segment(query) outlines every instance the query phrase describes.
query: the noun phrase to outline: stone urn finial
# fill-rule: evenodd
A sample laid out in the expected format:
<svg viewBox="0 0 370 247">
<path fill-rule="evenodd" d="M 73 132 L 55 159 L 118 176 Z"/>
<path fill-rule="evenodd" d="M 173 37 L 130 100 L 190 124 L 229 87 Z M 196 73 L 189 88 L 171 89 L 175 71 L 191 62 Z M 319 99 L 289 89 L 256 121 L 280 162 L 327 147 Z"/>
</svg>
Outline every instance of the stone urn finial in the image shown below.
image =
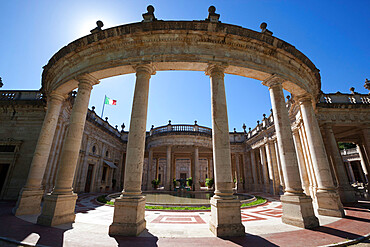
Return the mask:
<svg viewBox="0 0 370 247">
<path fill-rule="evenodd" d="M 105 117 L 105 121 L 108 122 L 108 117 Z"/>
<path fill-rule="evenodd" d="M 220 14 L 215 13 L 216 9 L 215 6 L 210 6 L 208 10 L 209 14 L 208 13 L 208 18 L 205 20 L 211 22 L 215 22 L 215 23 L 219 22 L 219 20 Z"/>
<path fill-rule="evenodd" d="M 267 34 L 268 35 L 272 35 L 273 33 L 273 32 L 267 29 L 267 23 L 263 22 L 260 24 L 261 33 Z"/>
<path fill-rule="evenodd" d="M 102 31 L 102 27 L 104 26 L 103 22 L 100 20 L 99 19 L 96 23 L 97 25 L 98 26 L 90 31 L 92 33 L 96 33 Z"/>
<path fill-rule="evenodd" d="M 195 120 L 194 123 L 194 125 L 197 125 L 197 120 Z"/>
<path fill-rule="evenodd" d="M 236 133 L 236 128 L 234 128 L 234 133 Z"/>
<path fill-rule="evenodd" d="M 4 83 L 3 85 L 2 78 L 0 76 L 0 88 L 3 87 Z"/>
<path fill-rule="evenodd" d="M 246 131 L 246 126 L 244 122 L 242 126 L 242 127 L 244 131 L 245 133 Z"/>
<path fill-rule="evenodd" d="M 266 114 L 263 114 L 263 119 L 266 119 Z"/>
<path fill-rule="evenodd" d="M 154 7 L 152 5 L 148 5 L 147 7 L 147 11 L 149 12 L 142 14 L 144 20 L 142 21 L 145 22 L 151 22 L 157 20 L 154 15 L 154 11 L 155 11 Z"/>
<path fill-rule="evenodd" d="M 356 92 L 355 93 L 355 89 L 356 88 L 352 87 L 349 89 L 351 92 L 351 94 L 355 94 Z"/>
<path fill-rule="evenodd" d="M 168 123 L 168 125 L 171 125 L 171 120 L 169 120 Z"/>
<path fill-rule="evenodd" d="M 124 122 L 121 126 L 121 131 L 123 131 L 125 127 L 125 126 Z"/>
<path fill-rule="evenodd" d="M 154 125 L 153 126 L 152 124 L 151 129 L 154 129 Z"/>
<path fill-rule="evenodd" d="M 118 129 L 118 125 L 115 125 L 115 129 Z"/>
<path fill-rule="evenodd" d="M 370 96 L 370 79 L 369 81 L 366 77 L 364 87 L 369 90 L 369 93 L 368 93 Z M 1 77 L 0 79 L 0 88 L 1 86 Z"/>
<path fill-rule="evenodd" d="M 92 106 L 92 112 L 95 112 L 95 106 Z"/>
</svg>

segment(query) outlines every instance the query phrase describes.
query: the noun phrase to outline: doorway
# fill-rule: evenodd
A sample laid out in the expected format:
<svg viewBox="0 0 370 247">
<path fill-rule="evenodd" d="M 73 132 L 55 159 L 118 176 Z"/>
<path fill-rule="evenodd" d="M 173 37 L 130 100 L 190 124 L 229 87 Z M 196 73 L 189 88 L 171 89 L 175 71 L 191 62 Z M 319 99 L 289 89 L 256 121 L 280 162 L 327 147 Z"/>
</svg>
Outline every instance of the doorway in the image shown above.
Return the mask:
<svg viewBox="0 0 370 247">
<path fill-rule="evenodd" d="M 10 164 L 0 164 L 0 194 L 2 190 L 5 183 L 5 182 L 7 175 L 7 174 Z"/>
<path fill-rule="evenodd" d="M 91 189 L 91 187 L 92 175 L 94 166 L 95 165 L 89 164 L 88 168 L 86 181 L 85 186 L 85 192 L 89 193 Z"/>
</svg>

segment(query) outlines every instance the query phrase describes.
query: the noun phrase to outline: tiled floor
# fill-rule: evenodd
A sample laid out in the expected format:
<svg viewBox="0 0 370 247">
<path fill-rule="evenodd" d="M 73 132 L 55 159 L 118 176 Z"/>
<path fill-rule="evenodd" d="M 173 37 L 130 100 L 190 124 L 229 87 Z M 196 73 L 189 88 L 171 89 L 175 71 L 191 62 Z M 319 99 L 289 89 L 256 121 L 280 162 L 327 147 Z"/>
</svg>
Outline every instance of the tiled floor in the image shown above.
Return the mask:
<svg viewBox="0 0 370 247">
<path fill-rule="evenodd" d="M 242 210 L 241 216 L 246 229 L 246 235 L 242 237 L 222 239 L 214 237 L 207 227 L 210 219 L 210 212 L 179 212 L 157 211 L 146 211 L 145 216 L 147 223 L 147 229 L 138 237 L 112 237 L 108 236 L 108 230 L 113 218 L 113 207 L 99 204 L 94 199 L 99 195 L 81 194 L 76 205 L 76 223 L 54 227 L 43 227 L 35 224 L 37 216 L 25 216 L 18 218 L 10 214 L 11 209 L 14 204 L 10 202 L 0 202 L 0 236 L 18 240 L 33 244 L 39 244 L 51 246 L 177 246 L 266 246 L 316 246 L 345 241 L 347 239 L 354 239 L 364 235 L 370 233 L 370 215 L 367 203 L 357 204 L 346 208 L 346 217 L 342 219 L 319 216 L 321 226 L 313 230 L 302 229 L 281 223 L 282 207 L 277 197 L 270 197 L 270 202 L 261 206 Z"/>
</svg>

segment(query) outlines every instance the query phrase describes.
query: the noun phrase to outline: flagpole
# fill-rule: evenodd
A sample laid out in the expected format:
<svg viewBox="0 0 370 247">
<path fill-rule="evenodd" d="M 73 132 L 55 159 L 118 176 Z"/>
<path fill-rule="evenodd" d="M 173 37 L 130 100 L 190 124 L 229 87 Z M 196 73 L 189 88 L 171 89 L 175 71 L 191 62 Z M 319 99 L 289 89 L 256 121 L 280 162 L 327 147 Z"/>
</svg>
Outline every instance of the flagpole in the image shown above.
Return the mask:
<svg viewBox="0 0 370 247">
<path fill-rule="evenodd" d="M 104 109 L 105 105 L 106 95 L 105 95 L 103 103 L 102 111 L 101 118 L 103 118 Z"/>
</svg>

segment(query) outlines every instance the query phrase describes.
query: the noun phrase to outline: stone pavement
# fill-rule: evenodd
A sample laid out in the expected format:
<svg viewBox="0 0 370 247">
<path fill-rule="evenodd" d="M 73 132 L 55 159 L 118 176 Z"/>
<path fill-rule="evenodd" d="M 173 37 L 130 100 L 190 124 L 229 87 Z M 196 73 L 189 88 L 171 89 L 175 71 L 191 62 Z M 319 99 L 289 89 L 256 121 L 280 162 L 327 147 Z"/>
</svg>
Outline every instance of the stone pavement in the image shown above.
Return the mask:
<svg viewBox="0 0 370 247">
<path fill-rule="evenodd" d="M 157 211 L 146 211 L 147 230 L 138 237 L 109 237 L 108 228 L 113 219 L 113 207 L 99 204 L 94 200 L 99 194 L 80 194 L 76 206 L 76 222 L 72 224 L 67 224 L 56 227 L 47 227 L 34 224 L 37 220 L 37 215 L 16 217 L 11 214 L 11 210 L 14 205 L 13 202 L 0 201 L 0 237 L 21 241 L 24 243 L 51 246 L 187 246 L 303 246 L 318 246 L 341 242 L 351 239 L 355 239 L 370 233 L 370 202 L 363 202 L 345 207 L 346 211 L 346 217 L 342 219 L 331 217 L 319 217 L 321 226 L 313 230 L 302 229 L 281 223 L 280 217 L 282 213 L 281 204 L 277 197 L 272 197 L 268 195 L 258 194 L 266 197 L 270 200 L 267 204 L 252 208 L 242 209 L 242 220 L 247 232 L 244 237 L 222 238 L 215 238 L 208 229 L 208 222 L 210 218 L 210 212 L 179 212 Z M 7 246 L 5 242 L 0 242 L 0 246 Z"/>
</svg>

